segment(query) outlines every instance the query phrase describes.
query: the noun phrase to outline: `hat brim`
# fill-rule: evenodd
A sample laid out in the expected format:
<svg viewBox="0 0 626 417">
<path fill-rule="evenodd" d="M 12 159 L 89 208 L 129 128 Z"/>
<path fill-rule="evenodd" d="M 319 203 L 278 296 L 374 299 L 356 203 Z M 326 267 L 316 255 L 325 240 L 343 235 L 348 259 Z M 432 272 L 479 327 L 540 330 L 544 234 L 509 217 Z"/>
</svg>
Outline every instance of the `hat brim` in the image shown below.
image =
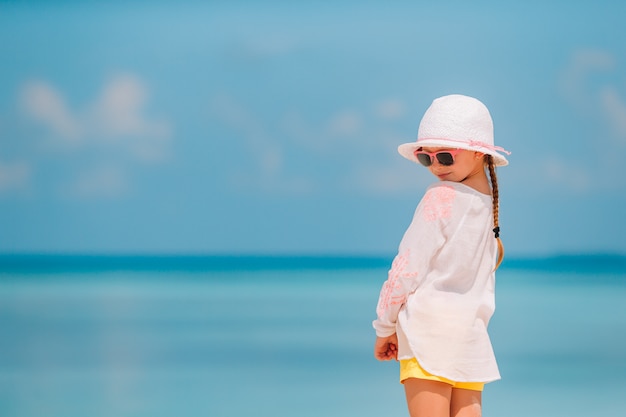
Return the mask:
<svg viewBox="0 0 626 417">
<path fill-rule="evenodd" d="M 399 154 L 405 158 L 416 163 L 420 163 L 415 155 L 415 151 L 421 147 L 425 147 L 462 149 L 472 151 L 476 151 L 493 156 L 495 166 L 504 166 L 508 165 L 508 161 L 505 156 L 504 156 L 495 150 L 478 145 L 467 145 L 456 141 L 452 142 L 445 139 L 423 139 L 416 142 L 406 143 L 399 146 L 398 149 Z"/>
</svg>

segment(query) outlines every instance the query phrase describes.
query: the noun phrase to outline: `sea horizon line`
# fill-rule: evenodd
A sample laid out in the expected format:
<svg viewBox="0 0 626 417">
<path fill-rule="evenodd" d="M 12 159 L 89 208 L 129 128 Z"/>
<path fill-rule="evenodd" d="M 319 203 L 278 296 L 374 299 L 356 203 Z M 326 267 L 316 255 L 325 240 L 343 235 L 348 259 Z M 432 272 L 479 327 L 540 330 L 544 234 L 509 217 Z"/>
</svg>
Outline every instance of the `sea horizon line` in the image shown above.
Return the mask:
<svg viewBox="0 0 626 417">
<path fill-rule="evenodd" d="M 390 267 L 394 254 L 357 254 L 287 253 L 126 253 L 74 253 L 17 252 L 13 253 L 0 253 L 0 272 L 11 272 L 28 271 L 39 272 L 48 271 L 57 272 L 83 270 L 94 271 L 127 269 L 145 271 L 167 271 L 184 270 L 188 271 L 217 270 L 324 269 L 365 269 Z M 614 252 L 567 253 L 536 255 L 512 255 L 506 256 L 501 269 L 531 269 L 572 271 L 611 270 L 626 271 L 626 255 Z"/>
</svg>

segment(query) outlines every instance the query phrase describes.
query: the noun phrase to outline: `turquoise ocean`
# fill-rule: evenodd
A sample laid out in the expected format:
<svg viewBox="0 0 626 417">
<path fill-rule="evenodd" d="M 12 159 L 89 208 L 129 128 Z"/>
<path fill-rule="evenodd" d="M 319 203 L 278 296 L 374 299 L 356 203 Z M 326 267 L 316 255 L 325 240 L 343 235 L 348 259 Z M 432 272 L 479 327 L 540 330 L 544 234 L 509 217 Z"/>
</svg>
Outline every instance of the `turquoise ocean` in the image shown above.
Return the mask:
<svg viewBox="0 0 626 417">
<path fill-rule="evenodd" d="M 349 257 L 61 256 L 7 255 L 0 258 L 0 416 L 22 417 L 253 416 L 347 417 L 407 416 L 396 362 L 376 362 L 372 353 L 374 334 L 372 326 L 379 289 L 386 277 L 392 257 Z M 497 274 L 497 308 L 489 329 L 503 379 L 487 385 L 483 395 L 483 416 L 536 417 L 626 415 L 626 257 L 597 255 L 528 259 L 507 259 Z"/>
</svg>

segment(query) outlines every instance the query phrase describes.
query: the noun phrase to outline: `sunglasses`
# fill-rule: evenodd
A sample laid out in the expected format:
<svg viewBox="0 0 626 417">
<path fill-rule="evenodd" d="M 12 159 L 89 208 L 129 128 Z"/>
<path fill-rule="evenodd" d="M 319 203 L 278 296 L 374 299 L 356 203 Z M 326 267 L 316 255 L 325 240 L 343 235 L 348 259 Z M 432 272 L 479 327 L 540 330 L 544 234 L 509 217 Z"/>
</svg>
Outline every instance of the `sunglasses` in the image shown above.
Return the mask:
<svg viewBox="0 0 626 417">
<path fill-rule="evenodd" d="M 444 166 L 450 166 L 454 164 L 454 157 L 463 149 L 454 149 L 452 150 L 440 151 L 432 153 L 421 150 L 415 151 L 415 155 L 419 162 L 423 165 L 427 167 L 432 166 L 435 157 L 437 159 L 438 163 Z"/>
</svg>

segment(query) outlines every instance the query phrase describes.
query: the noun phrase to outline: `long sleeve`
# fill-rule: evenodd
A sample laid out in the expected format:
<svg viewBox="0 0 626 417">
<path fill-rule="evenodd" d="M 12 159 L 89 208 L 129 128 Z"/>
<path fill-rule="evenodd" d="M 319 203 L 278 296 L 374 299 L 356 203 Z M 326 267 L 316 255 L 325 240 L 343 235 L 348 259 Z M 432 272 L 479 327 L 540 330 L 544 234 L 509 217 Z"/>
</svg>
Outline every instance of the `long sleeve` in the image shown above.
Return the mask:
<svg viewBox="0 0 626 417">
<path fill-rule="evenodd" d="M 446 238 L 444 232 L 446 221 L 451 214 L 451 209 L 455 195 L 455 190 L 448 186 L 438 184 L 429 188 L 415 211 L 412 221 L 401 240 L 397 254 L 388 273 L 388 278 L 383 285 L 380 294 L 376 311 L 378 317 L 373 323 L 377 336 L 386 337 L 396 332 L 396 324 L 399 311 L 409 295 L 417 289 L 428 273 L 432 261 L 445 243 Z"/>
<path fill-rule="evenodd" d="M 373 323 L 377 336 L 384 337 L 389 336 L 396 332 L 396 324 L 398 313 L 401 307 L 405 302 L 408 295 L 417 285 L 418 272 L 406 270 L 409 263 L 410 251 L 408 250 L 404 253 L 398 253 L 394 259 L 391 268 L 388 273 L 388 279 L 384 283 L 381 289 L 376 311 L 378 317 Z"/>
</svg>

